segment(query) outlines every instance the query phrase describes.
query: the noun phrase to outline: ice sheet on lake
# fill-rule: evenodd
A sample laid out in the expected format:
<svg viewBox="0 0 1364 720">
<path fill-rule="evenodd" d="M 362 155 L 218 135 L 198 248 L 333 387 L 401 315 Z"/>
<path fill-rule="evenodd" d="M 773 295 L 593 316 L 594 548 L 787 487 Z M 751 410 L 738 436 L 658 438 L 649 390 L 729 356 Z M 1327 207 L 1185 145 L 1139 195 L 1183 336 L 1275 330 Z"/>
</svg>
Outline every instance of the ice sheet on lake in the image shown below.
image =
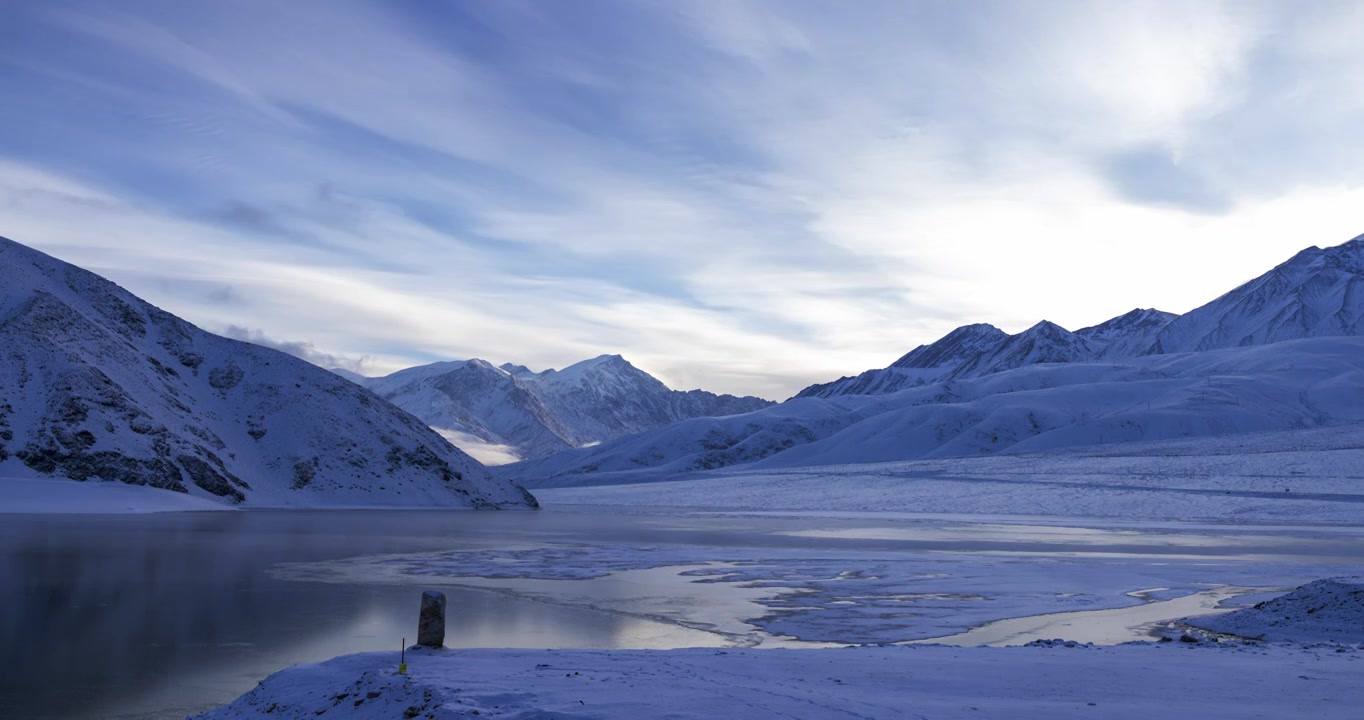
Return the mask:
<svg viewBox="0 0 1364 720">
<path fill-rule="evenodd" d="M 277 566 L 276 575 L 290 579 L 327 582 L 407 584 L 419 586 L 455 585 L 561 604 L 652 619 L 718 634 L 733 644 L 766 645 L 800 643 L 889 643 L 951 636 L 993 621 L 1037 615 L 1128 607 L 1231 587 L 1291 586 L 1328 573 L 1312 562 L 1268 564 L 1206 555 L 1183 559 L 1144 556 L 1076 557 L 966 553 L 631 545 L 545 544 L 533 546 L 358 557 L 338 561 Z M 1141 623 L 1187 615 L 1182 606 L 1171 606 L 1165 617 L 1142 616 Z M 1139 628 L 1106 636 L 1116 641 L 1140 639 L 1145 632 Z M 1132 593 L 1154 588 L 1148 599 Z"/>
</svg>

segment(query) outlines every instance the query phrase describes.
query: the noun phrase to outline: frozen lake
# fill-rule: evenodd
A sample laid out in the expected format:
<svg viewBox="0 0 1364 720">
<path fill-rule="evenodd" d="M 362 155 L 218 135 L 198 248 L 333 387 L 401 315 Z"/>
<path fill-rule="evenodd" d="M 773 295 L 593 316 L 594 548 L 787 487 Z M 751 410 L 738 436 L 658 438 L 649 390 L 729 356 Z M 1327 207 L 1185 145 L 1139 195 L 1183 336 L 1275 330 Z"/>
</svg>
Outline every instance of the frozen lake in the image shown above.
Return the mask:
<svg viewBox="0 0 1364 720">
<path fill-rule="evenodd" d="M 0 716 L 34 718 L 171 718 L 228 701 L 279 668 L 353 652 L 396 649 L 404 635 L 412 643 L 420 588 L 437 587 L 449 596 L 451 646 L 547 648 L 657 648 L 722 645 L 768 647 L 826 644 L 895 643 L 947 637 L 952 642 L 1004 644 L 1057 635 L 1102 643 L 1138 639 L 1164 620 L 1241 601 L 1326 575 L 1364 572 L 1364 532 L 1353 527 L 1036 521 L 998 518 L 857 514 L 837 516 L 649 512 L 571 506 L 527 514 L 414 511 L 277 511 L 116 516 L 0 516 Z"/>
</svg>

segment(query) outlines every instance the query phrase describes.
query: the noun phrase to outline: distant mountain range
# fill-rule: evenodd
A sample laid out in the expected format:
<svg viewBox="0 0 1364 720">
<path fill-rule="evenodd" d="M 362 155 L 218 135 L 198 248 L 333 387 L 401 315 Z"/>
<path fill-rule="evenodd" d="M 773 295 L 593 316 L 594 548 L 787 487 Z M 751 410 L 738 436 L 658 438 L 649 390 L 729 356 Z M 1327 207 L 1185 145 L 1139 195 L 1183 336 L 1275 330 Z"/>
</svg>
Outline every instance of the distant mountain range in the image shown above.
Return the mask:
<svg viewBox="0 0 1364 720">
<path fill-rule="evenodd" d="M 213 335 L 145 302 L 106 279 L 0 237 L 0 478 L 46 476 L 144 485 L 251 506 L 441 506 L 487 508 L 535 506 L 534 498 L 519 487 L 496 477 L 418 420 L 372 393 L 297 358 L 266 348 Z"/>
<path fill-rule="evenodd" d="M 1072 332 L 1045 320 L 1014 336 L 985 323 L 960 327 L 936 342 L 915 349 L 888 367 L 805 388 L 796 397 L 835 397 L 843 395 L 882 394 L 939 381 L 969 379 L 1039 363 L 1065 363 L 1257 345 L 1302 338 L 1359 335 L 1364 327 L 1364 239 L 1364 235 L 1339 246 L 1323 249 L 1312 246 L 1267 273 L 1182 316 L 1153 309 L 1137 309 L 1100 324 Z"/>
<path fill-rule="evenodd" d="M 1071 447 L 1079 445 L 1364 421 L 1364 342 L 1357 337 L 1364 328 L 1364 235 L 1337 247 L 1306 249 L 1271 271 L 1182 316 L 1143 308 L 1074 333 L 1046 320 L 1014 336 L 986 324 L 966 325 L 933 343 L 915 348 L 890 366 L 806 388 L 786 403 L 732 418 L 687 421 L 653 431 L 498 469 L 498 473 L 537 485 L 586 484 L 672 477 L 677 473 L 737 465 L 762 467 L 848 463 Z"/>
<path fill-rule="evenodd" d="M 676 392 L 618 355 L 605 355 L 558 370 L 534 372 L 523 366 L 474 360 L 434 363 L 375 378 L 324 370 L 274 350 L 211 335 L 135 297 L 107 280 L 0 237 L 0 477 L 46 476 L 123 481 L 256 506 L 403 505 L 526 507 L 535 501 L 512 480 L 534 486 L 658 480 L 721 467 L 795 467 L 1056 449 L 1096 444 L 1364 422 L 1364 280 L 1363 235 L 1339 247 L 1305 249 L 1283 264 L 1183 316 L 1142 308 L 1074 333 L 1046 320 L 1014 336 L 986 324 L 967 325 L 909 352 L 889 366 L 807 388 L 785 403 L 699 391 Z M 475 452 L 495 450 L 520 461 L 489 470 L 441 437 Z"/>
<path fill-rule="evenodd" d="M 770 406 L 772 402 L 758 398 L 718 395 L 701 390 L 675 391 L 618 355 L 603 355 L 565 368 L 536 373 L 523 366 L 508 364 L 497 366 L 480 359 L 437 363 L 406 369 L 383 377 L 367 378 L 340 370 L 335 371 L 371 390 L 450 436 L 452 440 L 477 456 L 482 447 L 509 448 L 516 458 L 535 458 L 573 448 L 588 446 L 691 418 L 740 414 Z"/>
</svg>

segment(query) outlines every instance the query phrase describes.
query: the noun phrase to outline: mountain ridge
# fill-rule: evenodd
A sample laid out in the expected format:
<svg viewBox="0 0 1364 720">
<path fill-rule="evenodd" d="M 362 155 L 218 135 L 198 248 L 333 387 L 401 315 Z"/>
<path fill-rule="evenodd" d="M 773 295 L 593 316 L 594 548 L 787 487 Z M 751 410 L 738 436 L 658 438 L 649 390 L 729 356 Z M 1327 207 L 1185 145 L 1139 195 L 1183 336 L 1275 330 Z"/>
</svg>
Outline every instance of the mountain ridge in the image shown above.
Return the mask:
<svg viewBox="0 0 1364 720">
<path fill-rule="evenodd" d="M 760 398 L 719 395 L 702 390 L 676 391 L 616 354 L 603 354 L 565 367 L 535 372 L 523 365 L 504 363 L 498 367 L 482 359 L 440 362 L 404 369 L 383 377 L 359 379 L 360 383 L 440 430 L 464 436 L 453 440 L 479 452 L 478 442 L 498 448 L 513 447 L 521 458 L 530 458 L 597 443 L 693 417 L 740 414 L 773 404 Z"/>
<path fill-rule="evenodd" d="M 1181 316 L 1143 307 L 1073 333 L 1045 320 L 1013 336 L 985 324 L 963 325 L 934 343 L 915 348 L 888 367 L 808 387 L 782 405 L 708 425 L 692 422 L 497 470 L 505 476 L 552 484 L 559 478 L 600 478 L 702 470 L 733 465 L 764 467 L 903 459 L 927 452 L 943 457 L 1038 447 L 1042 436 L 1054 447 L 1073 447 L 1088 443 L 1239 432 L 1269 423 L 1276 428 L 1364 421 L 1355 408 L 1364 376 L 1354 359 L 1364 353 L 1364 238 L 1363 234 L 1338 247 L 1305 249 L 1262 275 Z M 1217 361 L 1226 378 L 1210 378 L 1199 364 Z M 993 386 L 988 402 L 977 390 Z M 1043 397 L 1067 399 L 1054 407 Z"/>
<path fill-rule="evenodd" d="M 247 506 L 411 505 L 489 508 L 535 506 L 534 498 L 517 486 L 489 476 L 483 467 L 412 417 L 373 394 L 307 362 L 275 350 L 210 334 L 144 301 L 108 280 L 6 238 L 0 238 L 0 345 L 6 361 L 0 365 L 0 476 L 50 476 L 145 485 Z"/>
</svg>

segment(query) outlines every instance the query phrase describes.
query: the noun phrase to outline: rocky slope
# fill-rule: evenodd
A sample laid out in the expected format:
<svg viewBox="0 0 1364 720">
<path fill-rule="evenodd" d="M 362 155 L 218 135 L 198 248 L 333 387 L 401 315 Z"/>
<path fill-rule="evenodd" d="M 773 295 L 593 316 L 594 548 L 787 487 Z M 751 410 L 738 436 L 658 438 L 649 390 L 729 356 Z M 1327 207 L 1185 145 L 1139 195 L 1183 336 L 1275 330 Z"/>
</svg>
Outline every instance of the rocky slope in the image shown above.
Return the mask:
<svg viewBox="0 0 1364 720">
<path fill-rule="evenodd" d="M 340 377 L 281 352 L 212 335 L 145 302 L 103 278 L 6 239 L 0 239 L 0 477 L 54 476 L 86 481 L 112 481 L 149 486 L 253 506 L 430 505 L 483 508 L 534 506 L 534 498 L 513 483 L 491 477 L 479 463 L 456 449 L 414 417 Z"/>
</svg>

